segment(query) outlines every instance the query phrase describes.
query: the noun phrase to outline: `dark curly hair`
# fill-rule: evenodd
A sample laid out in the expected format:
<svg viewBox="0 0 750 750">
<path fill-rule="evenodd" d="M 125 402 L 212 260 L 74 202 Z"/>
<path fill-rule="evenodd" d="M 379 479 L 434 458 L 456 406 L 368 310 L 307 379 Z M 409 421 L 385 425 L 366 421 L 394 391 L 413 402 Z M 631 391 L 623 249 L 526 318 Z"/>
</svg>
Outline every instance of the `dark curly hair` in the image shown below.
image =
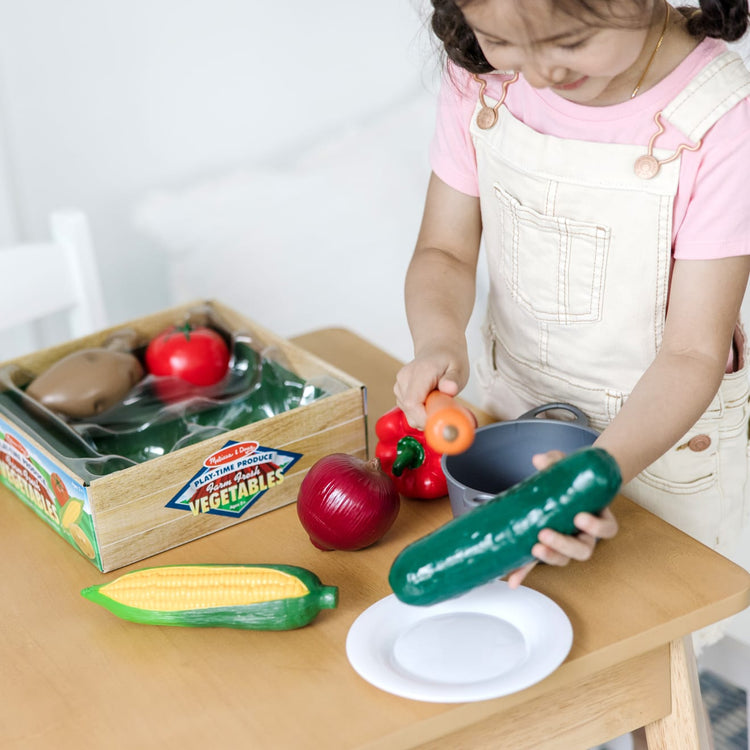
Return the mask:
<svg viewBox="0 0 750 750">
<path fill-rule="evenodd" d="M 730 42 L 736 41 L 743 37 L 748 28 L 748 17 L 749 13 L 747 0 L 701 0 L 699 9 L 689 7 L 680 9 L 688 18 L 688 31 L 694 36 L 701 38 L 708 36 Z"/>
<path fill-rule="evenodd" d="M 474 73 L 487 73 L 493 69 L 484 56 L 473 32 L 466 22 L 461 8 L 476 0 L 431 0 L 433 8 L 431 26 L 434 33 L 442 43 L 447 57 L 460 67 Z M 748 30 L 748 0 L 700 0 L 700 8 L 689 6 L 677 8 L 689 19 L 687 27 L 690 34 L 697 38 L 712 37 L 731 42 L 740 39 Z M 582 10 L 604 19 L 601 10 L 603 0 L 556 0 L 557 6 L 572 14 Z"/>
</svg>

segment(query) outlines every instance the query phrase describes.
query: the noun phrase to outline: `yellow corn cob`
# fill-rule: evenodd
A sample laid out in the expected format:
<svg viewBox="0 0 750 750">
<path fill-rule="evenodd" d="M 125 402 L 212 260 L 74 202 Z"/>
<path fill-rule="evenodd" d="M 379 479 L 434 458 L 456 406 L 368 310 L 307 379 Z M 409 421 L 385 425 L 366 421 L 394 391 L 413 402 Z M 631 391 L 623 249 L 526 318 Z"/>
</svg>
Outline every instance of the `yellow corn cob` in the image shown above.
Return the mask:
<svg viewBox="0 0 750 750">
<path fill-rule="evenodd" d="M 275 565 L 179 565 L 149 568 L 133 571 L 105 584 L 90 587 L 81 591 L 85 597 L 100 604 L 124 619 L 151 624 L 218 626 L 264 629 L 287 629 L 307 624 L 323 608 L 335 608 L 337 601 L 337 588 L 321 585 L 319 578 L 307 570 L 295 566 Z"/>
<path fill-rule="evenodd" d="M 165 611 L 174 611 L 237 606 L 303 596 L 309 593 L 308 588 L 297 577 L 275 569 L 262 567 L 228 566 L 217 568 L 205 566 L 166 566 L 135 571 L 102 586 L 100 592 L 120 603 L 135 608 Z"/>
<path fill-rule="evenodd" d="M 76 523 L 80 516 L 83 508 L 83 503 L 76 499 L 71 499 L 65 504 L 60 520 L 61 526 L 66 529 Z"/>
</svg>

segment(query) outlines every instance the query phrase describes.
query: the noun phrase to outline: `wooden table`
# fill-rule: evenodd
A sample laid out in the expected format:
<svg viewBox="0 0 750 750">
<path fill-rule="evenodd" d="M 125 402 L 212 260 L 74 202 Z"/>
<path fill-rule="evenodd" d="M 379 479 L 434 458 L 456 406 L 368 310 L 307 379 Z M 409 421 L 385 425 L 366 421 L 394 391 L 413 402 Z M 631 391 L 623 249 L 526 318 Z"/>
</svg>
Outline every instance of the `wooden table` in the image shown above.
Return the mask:
<svg viewBox="0 0 750 750">
<path fill-rule="evenodd" d="M 750 574 L 620 497 L 613 506 L 622 526 L 617 539 L 601 544 L 593 560 L 561 569 L 539 566 L 526 583 L 560 603 L 572 622 L 575 642 L 566 661 L 549 678 L 517 694 L 493 700 L 463 704 L 433 704 L 399 698 L 371 686 L 351 669 L 345 654 L 346 634 L 358 614 L 390 592 L 386 575 L 394 556 L 407 544 L 450 518 L 448 502 L 405 500 L 395 526 L 379 544 L 360 552 L 320 552 L 307 541 L 292 505 L 104 576 L 46 527 L 5 488 L 0 488 L 0 545 L 4 561 L 0 590 L 0 748 L 4 750 L 161 749 L 250 748 L 257 750 L 446 748 L 505 749 L 586 748 L 642 725 L 649 725 L 649 746 L 665 750 L 699 748 L 690 669 L 695 663 L 682 649 L 685 634 L 742 610 L 750 603 Z M 180 563 L 290 563 L 307 567 L 341 590 L 338 610 L 322 612 L 311 626 L 296 631 L 270 632 L 142 626 L 123 621 L 79 596 L 79 589 L 141 566 Z M 330 329 L 298 337 L 296 342 L 367 383 L 371 442 L 375 418 L 394 405 L 391 388 L 399 363 L 348 331 Z"/>
</svg>

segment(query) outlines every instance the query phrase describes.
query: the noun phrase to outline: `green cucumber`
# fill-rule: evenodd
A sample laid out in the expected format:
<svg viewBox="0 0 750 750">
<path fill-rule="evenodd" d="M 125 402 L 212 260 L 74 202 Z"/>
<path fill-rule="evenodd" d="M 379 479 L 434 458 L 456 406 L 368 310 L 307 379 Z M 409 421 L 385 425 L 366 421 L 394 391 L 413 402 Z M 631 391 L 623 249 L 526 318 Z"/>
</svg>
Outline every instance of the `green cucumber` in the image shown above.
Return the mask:
<svg viewBox="0 0 750 750">
<path fill-rule="evenodd" d="M 601 448 L 588 447 L 575 452 L 503 492 L 472 511 L 450 521 L 435 531 L 409 545 L 396 557 L 389 574 L 389 582 L 397 598 L 408 604 L 426 606 L 458 596 L 478 586 L 502 577 L 535 559 L 530 553 L 541 529 L 550 528 L 565 534 L 578 532 L 572 521 L 578 512 L 599 513 L 614 499 L 622 483 L 619 467 L 610 454 Z"/>
<path fill-rule="evenodd" d="M 289 565 L 243 565 L 196 564 L 165 566 L 141 569 L 129 572 L 107 583 L 86 588 L 80 592 L 86 598 L 104 607 L 122 619 L 145 624 L 197 627 L 222 627 L 261 630 L 286 630 L 302 627 L 311 622 L 322 609 L 334 609 L 337 605 L 338 591 L 336 587 L 322 585 L 318 577 L 307 569 Z"/>
</svg>

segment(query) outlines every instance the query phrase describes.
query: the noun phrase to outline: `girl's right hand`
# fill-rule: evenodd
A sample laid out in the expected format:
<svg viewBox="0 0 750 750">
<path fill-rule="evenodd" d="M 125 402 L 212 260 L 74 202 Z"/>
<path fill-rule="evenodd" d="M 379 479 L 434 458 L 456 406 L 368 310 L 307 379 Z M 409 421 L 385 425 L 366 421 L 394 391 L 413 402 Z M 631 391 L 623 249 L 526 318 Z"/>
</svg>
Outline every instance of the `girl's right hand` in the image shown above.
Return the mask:
<svg viewBox="0 0 750 750">
<path fill-rule="evenodd" d="M 579 513 L 573 520 L 580 533 L 576 535 L 565 535 L 547 528 L 539 533 L 538 540 L 531 551 L 536 560 L 510 573 L 507 579 L 510 588 L 517 588 L 528 574 L 540 561 L 549 565 L 564 566 L 573 560 L 584 561 L 590 559 L 599 540 L 613 538 L 619 531 L 618 521 L 608 506 L 598 515 Z"/>
<path fill-rule="evenodd" d="M 457 356 L 455 350 L 444 347 L 422 352 L 413 360 L 402 368 L 397 375 L 394 390 L 397 405 L 404 413 L 409 423 L 413 428 L 423 430 L 426 422 L 425 401 L 429 393 L 436 389 L 451 396 L 456 396 L 467 383 L 469 370 L 468 357 L 465 349 Z"/>
<path fill-rule="evenodd" d="M 607 507 L 598 515 L 587 513 L 578 513 L 573 521 L 580 533 L 576 535 L 564 535 L 549 529 L 543 529 L 538 536 L 537 542 L 532 549 L 532 554 L 536 560 L 510 573 L 507 580 L 511 588 L 517 588 L 528 574 L 540 561 L 550 565 L 565 566 L 572 560 L 584 561 L 590 558 L 598 541 L 602 539 L 611 539 L 618 533 L 619 525 L 611 510 Z M 543 470 L 564 457 L 564 453 L 559 450 L 552 450 L 545 453 L 535 454 L 532 458 L 532 463 L 537 470 Z"/>
</svg>

